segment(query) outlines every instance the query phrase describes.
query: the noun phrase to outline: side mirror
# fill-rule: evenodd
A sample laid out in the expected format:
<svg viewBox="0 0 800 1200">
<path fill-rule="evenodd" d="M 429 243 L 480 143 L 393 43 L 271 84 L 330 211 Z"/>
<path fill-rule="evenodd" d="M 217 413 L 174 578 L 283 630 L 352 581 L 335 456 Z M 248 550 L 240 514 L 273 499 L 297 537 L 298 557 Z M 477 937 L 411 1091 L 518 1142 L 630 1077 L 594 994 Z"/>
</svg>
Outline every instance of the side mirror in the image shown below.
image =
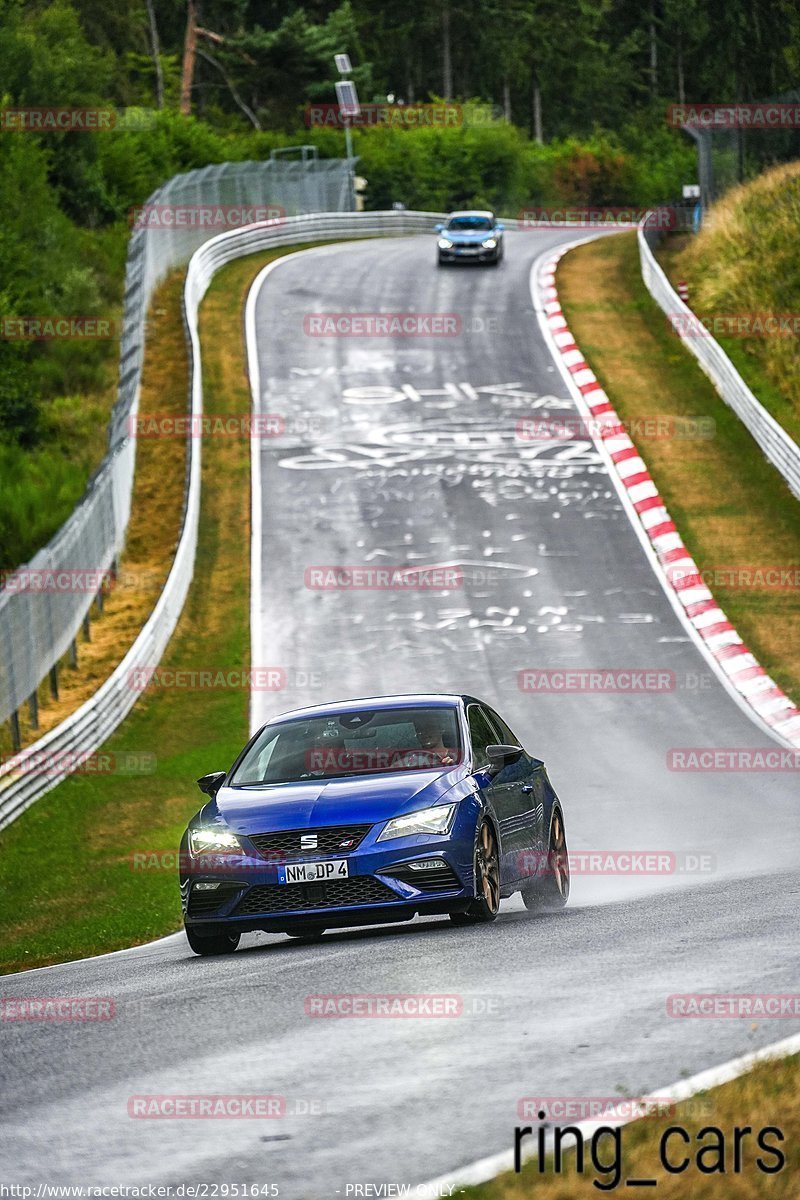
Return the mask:
<svg viewBox="0 0 800 1200">
<path fill-rule="evenodd" d="M 489 773 L 492 777 L 500 772 L 504 767 L 512 765 L 520 760 L 524 753 L 521 747 L 508 744 L 494 744 L 488 746 L 486 751 L 489 762 Z"/>
<path fill-rule="evenodd" d="M 497 222 L 494 227 L 496 232 L 503 232 L 504 228 L 505 228 L 503 224 L 499 222 Z"/>
<path fill-rule="evenodd" d="M 444 224 L 440 223 L 437 223 L 434 227 L 434 231 L 440 233 L 445 229 Z"/>
<path fill-rule="evenodd" d="M 217 771 L 205 775 L 197 780 L 197 784 L 201 792 L 211 797 L 215 796 L 226 776 L 227 772 L 223 771 Z"/>
</svg>

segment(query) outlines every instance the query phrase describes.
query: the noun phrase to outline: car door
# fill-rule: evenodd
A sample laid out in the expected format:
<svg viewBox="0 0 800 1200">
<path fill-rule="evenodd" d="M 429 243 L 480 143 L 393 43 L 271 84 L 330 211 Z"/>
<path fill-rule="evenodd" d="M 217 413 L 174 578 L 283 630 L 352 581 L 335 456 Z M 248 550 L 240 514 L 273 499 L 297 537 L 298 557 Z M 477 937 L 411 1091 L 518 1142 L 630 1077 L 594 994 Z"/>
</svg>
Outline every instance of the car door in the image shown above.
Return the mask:
<svg viewBox="0 0 800 1200">
<path fill-rule="evenodd" d="M 508 848 L 509 856 L 508 868 L 510 879 L 522 879 L 536 872 L 537 859 L 544 849 L 544 836 L 545 774 L 543 762 L 524 752 L 519 762 L 506 767 L 497 778 L 505 784 L 504 802 L 507 813 L 503 839 Z M 487 716 L 498 732 L 500 742 L 523 747 L 523 743 L 497 713 L 486 706 Z"/>
<path fill-rule="evenodd" d="M 518 876 L 513 859 L 515 848 L 514 819 L 519 805 L 513 766 L 505 768 L 492 778 L 482 789 L 492 808 L 499 827 L 500 845 L 501 888 L 505 886 Z M 466 708 L 473 751 L 473 769 L 479 771 L 488 768 L 488 758 L 486 752 L 488 745 L 499 743 L 502 739 L 485 706 L 473 702 Z"/>
</svg>

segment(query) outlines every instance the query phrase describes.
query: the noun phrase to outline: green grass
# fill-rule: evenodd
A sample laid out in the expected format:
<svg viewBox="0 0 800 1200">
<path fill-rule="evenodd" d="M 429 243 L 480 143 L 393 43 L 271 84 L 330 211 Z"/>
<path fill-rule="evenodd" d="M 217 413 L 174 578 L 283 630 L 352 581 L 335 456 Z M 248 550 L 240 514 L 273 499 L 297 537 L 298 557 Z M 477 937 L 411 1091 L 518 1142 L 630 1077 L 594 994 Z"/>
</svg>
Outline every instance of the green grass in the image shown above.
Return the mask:
<svg viewBox="0 0 800 1200">
<path fill-rule="evenodd" d="M 248 694 L 243 691 L 166 691 L 144 695 L 128 718 L 103 749 L 112 752 L 134 751 L 155 755 L 157 766 L 154 775 L 74 775 L 36 803 L 0 835 L 0 891 L 14 902 L 4 904 L 0 970 L 6 972 L 107 951 L 147 940 L 179 928 L 181 919 L 176 869 L 133 871 L 134 852 L 176 852 L 185 823 L 203 800 L 193 781 L 208 770 L 229 766 L 248 734 Z M 164 667 L 249 667 L 249 554 L 241 550 L 249 544 L 249 442 L 244 439 L 212 439 L 204 443 L 200 531 L 194 580 L 183 614 L 163 661 Z M 207 412 L 249 412 L 250 401 L 240 329 L 242 305 L 250 282 L 263 264 L 289 250 L 242 259 L 224 269 L 215 280 L 201 310 L 205 407 Z M 158 325 L 147 351 L 158 356 Z M 232 332 L 226 339 L 218 337 L 221 327 Z"/>
<path fill-rule="evenodd" d="M 800 316 L 800 256 L 797 252 L 798 218 L 800 211 L 800 162 L 778 166 L 728 192 L 710 211 L 699 236 L 690 238 L 668 237 L 657 255 L 674 285 L 683 278 L 689 286 L 690 308 L 702 315 L 753 313 Z M 773 336 L 746 338 L 721 337 L 717 339 L 756 396 L 796 442 L 800 443 L 800 360 L 797 336 Z"/>
<path fill-rule="evenodd" d="M 46 543 L 69 516 L 84 493 L 89 476 L 101 461 L 106 449 L 110 404 L 107 395 L 73 395 L 48 402 L 43 411 L 41 437 L 34 448 L 24 449 L 14 443 L 0 441 L 0 562 L 4 569 L 12 569 L 31 558 Z"/>
</svg>

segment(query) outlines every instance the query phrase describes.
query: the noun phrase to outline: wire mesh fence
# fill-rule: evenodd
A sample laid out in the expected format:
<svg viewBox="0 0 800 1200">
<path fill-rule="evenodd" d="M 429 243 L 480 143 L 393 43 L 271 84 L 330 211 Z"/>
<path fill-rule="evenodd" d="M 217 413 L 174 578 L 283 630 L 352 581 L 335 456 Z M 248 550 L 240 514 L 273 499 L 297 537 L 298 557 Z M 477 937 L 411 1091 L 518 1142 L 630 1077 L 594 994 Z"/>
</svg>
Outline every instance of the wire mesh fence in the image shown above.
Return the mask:
<svg viewBox="0 0 800 1200">
<path fill-rule="evenodd" d="M 94 582 L 112 571 L 123 545 L 129 518 L 135 460 L 135 439 L 130 436 L 131 420 L 137 412 L 144 354 L 145 319 L 154 290 L 174 268 L 185 264 L 202 244 L 225 230 L 253 223 L 279 226 L 285 218 L 311 212 L 348 212 L 355 208 L 350 164 L 344 160 L 272 161 L 222 164 L 176 176 L 150 196 L 132 215 L 134 225 L 128 249 L 117 398 L 110 422 L 108 451 L 76 509 L 50 542 L 25 566 L 7 578 L 0 594 L 0 722 L 16 719 L 17 710 L 34 696 L 40 683 L 71 648 L 99 590 Z"/>
<path fill-rule="evenodd" d="M 753 178 L 771 166 L 800 159 L 800 88 L 773 98 L 727 104 L 684 105 L 688 120 L 681 128 L 695 140 L 698 156 L 698 181 L 704 208 L 719 199 L 733 186 Z"/>
</svg>

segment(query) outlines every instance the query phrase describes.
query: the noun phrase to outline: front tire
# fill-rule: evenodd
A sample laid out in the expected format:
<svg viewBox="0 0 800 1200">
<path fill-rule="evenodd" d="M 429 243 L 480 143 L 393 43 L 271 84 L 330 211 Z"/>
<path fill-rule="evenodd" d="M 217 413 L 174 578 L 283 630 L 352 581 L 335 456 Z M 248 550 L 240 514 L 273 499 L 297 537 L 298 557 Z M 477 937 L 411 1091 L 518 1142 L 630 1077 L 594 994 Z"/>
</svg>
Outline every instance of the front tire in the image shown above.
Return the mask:
<svg viewBox="0 0 800 1200">
<path fill-rule="evenodd" d="M 479 827 L 475 851 L 475 878 L 476 898 L 467 910 L 450 914 L 451 921 L 457 925 L 467 925 L 493 922 L 498 916 L 500 900 L 500 881 L 499 848 L 494 830 L 490 822 L 484 818 Z"/>
<path fill-rule="evenodd" d="M 237 933 L 227 933 L 208 935 L 201 934 L 195 931 L 193 927 L 185 926 L 185 931 L 188 943 L 193 952 L 200 956 L 216 956 L 230 954 L 234 952 L 238 946 L 241 934 Z"/>
<path fill-rule="evenodd" d="M 570 871 L 563 817 L 559 808 L 555 808 L 551 818 L 546 869 L 544 874 L 522 890 L 522 896 L 525 907 L 531 911 L 542 912 L 554 912 L 563 909 L 568 902 L 570 891 Z"/>
</svg>

